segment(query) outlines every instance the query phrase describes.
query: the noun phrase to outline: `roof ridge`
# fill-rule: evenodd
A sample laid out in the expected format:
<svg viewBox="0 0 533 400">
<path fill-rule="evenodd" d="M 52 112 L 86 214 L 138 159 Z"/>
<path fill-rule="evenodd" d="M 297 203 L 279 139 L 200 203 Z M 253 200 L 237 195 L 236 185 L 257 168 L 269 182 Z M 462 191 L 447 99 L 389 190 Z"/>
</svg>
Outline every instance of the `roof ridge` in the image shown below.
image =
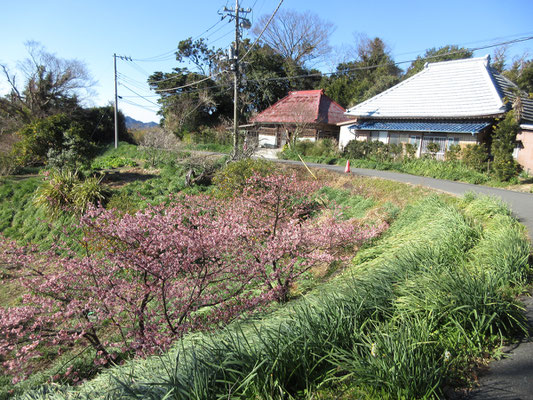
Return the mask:
<svg viewBox="0 0 533 400">
<path fill-rule="evenodd" d="M 443 64 L 467 63 L 478 62 L 482 62 L 486 64 L 484 65 L 490 65 L 490 55 L 486 54 L 485 56 L 479 57 L 470 57 L 458 59 L 441 61 L 433 62 L 427 62 L 427 64 L 426 68 L 438 66 L 440 66 Z"/>
</svg>

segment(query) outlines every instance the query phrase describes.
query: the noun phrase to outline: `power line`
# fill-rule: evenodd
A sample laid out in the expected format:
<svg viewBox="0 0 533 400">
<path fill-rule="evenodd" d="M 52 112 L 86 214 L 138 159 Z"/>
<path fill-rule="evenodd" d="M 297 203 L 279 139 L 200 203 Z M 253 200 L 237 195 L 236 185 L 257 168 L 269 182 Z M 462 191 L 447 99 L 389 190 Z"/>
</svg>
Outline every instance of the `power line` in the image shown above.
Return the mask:
<svg viewBox="0 0 533 400">
<path fill-rule="evenodd" d="M 241 62 L 247 56 L 258 42 L 261 37 L 273 19 L 282 4 L 284 0 L 280 0 L 279 4 L 278 5 L 267 22 L 265 26 L 254 42 L 248 50 L 241 59 Z"/>
<path fill-rule="evenodd" d="M 462 50 L 453 51 L 438 55 L 430 56 L 420 58 L 423 60 L 438 58 L 449 55 L 460 54 L 465 51 L 476 51 L 500 46 L 509 44 L 513 44 L 522 42 L 532 40 L 533 36 L 522 38 L 479 47 L 471 48 L 466 48 Z M 250 82 L 275 81 L 283 80 L 298 79 L 317 77 L 332 75 L 338 73 L 338 71 L 331 72 L 322 72 L 311 74 L 306 74 L 287 77 L 281 77 L 258 79 L 253 80 L 251 79 L 247 80 Z M 419 60 L 420 59 L 412 59 L 403 61 L 383 64 L 378 64 L 360 67 L 356 67 L 344 69 L 342 72 L 349 72 L 361 70 L 369 70 L 385 66 L 398 65 L 409 63 Z"/>
<path fill-rule="evenodd" d="M 234 32 L 232 31 L 230 31 L 216 39 L 211 41 L 210 44 L 214 43 L 228 36 Z"/>
<path fill-rule="evenodd" d="M 462 46 L 479 43 L 483 43 L 496 41 L 500 41 L 504 39 L 512 38 L 512 37 L 529 35 L 533 34 L 533 31 L 529 31 L 529 32 L 513 34 L 512 35 L 502 36 L 492 38 L 466 42 L 460 43 L 455 43 L 456 46 Z M 428 49 L 423 49 L 425 50 L 422 50 L 407 52 L 396 54 L 394 55 L 397 56 L 407 55 L 414 54 L 419 54 L 422 52 L 427 50 Z"/>
<path fill-rule="evenodd" d="M 155 105 L 155 106 L 159 107 L 160 105 L 146 98 L 142 95 L 141 95 L 133 90 L 127 86 L 123 84 L 120 86 L 123 86 L 125 88 L 138 96 L 148 102 Z"/>
<path fill-rule="evenodd" d="M 146 82 L 140 82 L 119 73 L 118 76 L 120 81 L 123 81 L 135 87 L 140 90 L 149 90 L 149 88 Z"/>
<path fill-rule="evenodd" d="M 170 51 L 161 54 L 156 56 L 139 59 L 133 59 L 133 61 L 144 62 L 156 62 L 169 60 L 174 57 L 169 58 L 170 55 L 174 55 L 177 50 L 177 48 Z M 224 20 L 226 16 L 222 16 L 219 20 L 200 34 L 191 39 L 193 41 L 197 40 L 219 24 Z M 224 27 L 222 27 L 210 34 L 214 34 Z"/>
<path fill-rule="evenodd" d="M 222 16 L 220 20 L 219 20 L 214 24 L 199 35 L 198 35 L 191 40 L 194 41 L 198 39 L 215 27 L 217 25 L 222 22 L 225 18 L 225 16 Z M 213 32 L 214 33 L 217 31 Z"/>
<path fill-rule="evenodd" d="M 158 109 L 152 108 L 148 106 L 146 106 L 127 100 L 123 99 L 122 102 L 144 109 L 151 112 L 156 112 L 160 110 Z"/>
<path fill-rule="evenodd" d="M 228 70 L 225 70 L 218 72 L 207 77 L 191 83 L 184 85 L 176 87 L 165 89 L 156 89 L 153 91 L 158 92 L 164 92 L 178 90 L 193 86 L 208 80 L 216 77 L 224 73 L 229 72 Z"/>
</svg>

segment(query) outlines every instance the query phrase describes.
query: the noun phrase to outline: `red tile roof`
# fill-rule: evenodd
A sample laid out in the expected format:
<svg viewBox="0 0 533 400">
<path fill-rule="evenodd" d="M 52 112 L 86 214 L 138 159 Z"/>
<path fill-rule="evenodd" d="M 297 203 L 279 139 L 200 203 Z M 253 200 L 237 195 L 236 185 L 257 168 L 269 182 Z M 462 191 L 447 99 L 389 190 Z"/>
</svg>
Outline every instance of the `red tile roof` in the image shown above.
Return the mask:
<svg viewBox="0 0 533 400">
<path fill-rule="evenodd" d="M 250 119 L 251 123 L 316 123 L 337 124 L 337 123 L 346 121 L 351 118 L 344 115 L 346 110 L 323 93 L 325 92 L 322 89 L 318 90 L 291 91 L 288 95 L 280 100 L 270 107 Z"/>
</svg>

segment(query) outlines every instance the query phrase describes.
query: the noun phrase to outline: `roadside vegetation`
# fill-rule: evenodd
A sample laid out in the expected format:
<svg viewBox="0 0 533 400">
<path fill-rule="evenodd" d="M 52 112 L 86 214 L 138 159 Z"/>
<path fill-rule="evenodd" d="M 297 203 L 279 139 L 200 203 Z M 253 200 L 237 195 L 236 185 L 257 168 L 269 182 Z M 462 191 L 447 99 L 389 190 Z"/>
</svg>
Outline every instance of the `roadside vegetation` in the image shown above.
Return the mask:
<svg viewBox="0 0 533 400">
<path fill-rule="evenodd" d="M 417 147 L 410 144 L 402 146 L 393 144 L 387 145 L 380 142 L 365 142 L 353 141 L 349 142 L 343 151 L 339 151 L 336 142 L 328 139 L 324 139 L 316 142 L 304 141 L 297 142 L 292 148 L 288 146 L 279 154 L 279 158 L 299 161 L 301 157 L 308 162 L 343 165 L 349 160 L 352 167 L 396 171 L 416 175 L 448 180 L 499 187 L 512 187 L 516 190 L 521 184 L 525 187 L 533 182 L 533 178 L 523 171 L 521 174 L 516 162 L 503 163 L 505 171 L 500 171 L 494 163 L 488 160 L 487 148 L 483 145 L 470 145 L 462 149 L 456 145 L 452 146 L 445 155 L 445 160 L 437 160 L 434 154 L 427 154 L 420 158 L 415 157 Z"/>
</svg>

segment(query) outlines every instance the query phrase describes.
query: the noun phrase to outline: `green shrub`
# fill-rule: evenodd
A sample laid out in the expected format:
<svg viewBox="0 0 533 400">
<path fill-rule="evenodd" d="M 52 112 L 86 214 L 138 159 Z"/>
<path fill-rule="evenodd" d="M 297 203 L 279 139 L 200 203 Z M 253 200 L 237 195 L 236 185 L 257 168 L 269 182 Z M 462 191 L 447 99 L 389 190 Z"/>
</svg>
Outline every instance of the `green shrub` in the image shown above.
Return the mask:
<svg viewBox="0 0 533 400">
<path fill-rule="evenodd" d="M 487 148 L 486 148 L 485 144 L 470 144 L 462 149 L 462 162 L 468 167 L 476 171 L 481 172 L 486 171 L 486 162 L 488 158 Z"/>
<path fill-rule="evenodd" d="M 61 168 L 66 167 L 78 167 L 87 163 L 90 157 L 94 155 L 95 148 L 88 138 L 87 133 L 80 124 L 65 114 L 59 114 L 37 121 L 27 125 L 18 132 L 22 140 L 15 144 L 14 150 L 21 165 L 41 164 L 51 162 L 52 166 Z"/>
<path fill-rule="evenodd" d="M 98 157 L 92 161 L 91 166 L 92 169 L 111 169 L 123 167 L 133 167 L 138 164 L 132 159 L 127 157 L 110 155 L 111 156 L 104 156 Z"/>
<path fill-rule="evenodd" d="M 248 179 L 254 174 L 259 174 L 263 176 L 267 176 L 275 171 L 275 167 L 273 163 L 263 160 L 246 159 L 230 163 L 216 173 L 213 179 L 216 195 L 225 198 L 232 197 L 242 192 Z"/>
<path fill-rule="evenodd" d="M 436 154 L 440 151 L 440 146 L 439 144 L 434 142 L 431 142 L 427 144 L 427 150 L 430 154 L 432 159 L 434 159 L 436 158 Z"/>
<path fill-rule="evenodd" d="M 389 151 L 390 155 L 393 160 L 397 160 L 401 157 L 403 153 L 403 149 L 402 144 L 389 144 Z"/>
<path fill-rule="evenodd" d="M 460 159 L 461 155 L 461 149 L 460 145 L 456 144 L 452 145 L 446 150 L 445 155 L 445 160 L 448 161 L 456 161 Z"/>
<path fill-rule="evenodd" d="M 462 163 L 457 161 L 441 161 L 430 159 L 412 159 L 401 164 L 399 168 L 400 171 L 416 175 L 427 176 L 439 179 L 444 179 L 458 181 L 464 181 L 476 184 L 482 184 L 489 181 L 489 176 L 469 168 Z"/>
<path fill-rule="evenodd" d="M 363 141 L 351 140 L 344 148 L 343 153 L 343 157 L 351 159 L 362 159 L 366 158 L 369 152 L 368 141 Z"/>
<path fill-rule="evenodd" d="M 496 177 L 501 181 L 508 181 L 512 178 L 517 176 L 519 172 L 519 166 L 513 157 L 513 151 L 515 144 L 516 136 L 519 130 L 519 124 L 516 119 L 513 111 L 511 111 L 497 124 L 493 132 L 491 149 L 494 159 L 492 166 Z"/>
<path fill-rule="evenodd" d="M 110 194 L 110 190 L 104 185 L 102 185 L 103 175 L 88 177 L 80 181 L 72 187 L 70 195 L 72 204 L 75 210 L 82 213 L 86 210 L 89 205 L 96 205 L 100 203 L 104 203 Z"/>
<path fill-rule="evenodd" d="M 338 159 L 340 155 L 336 141 L 328 138 L 313 142 L 309 140 L 299 140 L 292 146 L 285 146 L 282 151 L 278 156 L 279 158 L 283 159 L 300 160 L 299 156 L 304 157 L 306 161 L 313 162 L 332 164 Z"/>
<path fill-rule="evenodd" d="M 16 157 L 11 153 L 0 153 L 0 176 L 5 176 L 14 174 L 19 168 L 18 167 Z"/>
<path fill-rule="evenodd" d="M 404 146 L 406 157 L 409 159 L 414 159 L 416 156 L 417 149 L 417 145 L 415 144 L 410 143 L 406 143 Z"/>
</svg>

